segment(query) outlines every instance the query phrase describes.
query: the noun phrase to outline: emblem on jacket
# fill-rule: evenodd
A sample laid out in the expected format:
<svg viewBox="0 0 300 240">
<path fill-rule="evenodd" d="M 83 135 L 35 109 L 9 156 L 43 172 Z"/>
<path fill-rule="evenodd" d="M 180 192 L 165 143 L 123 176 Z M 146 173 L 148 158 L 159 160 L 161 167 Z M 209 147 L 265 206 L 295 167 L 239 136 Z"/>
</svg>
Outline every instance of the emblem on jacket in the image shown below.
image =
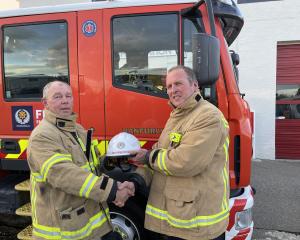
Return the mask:
<svg viewBox="0 0 300 240">
<path fill-rule="evenodd" d="M 172 132 L 169 134 L 170 140 L 170 142 L 173 143 L 178 143 L 176 144 L 180 143 L 182 136 L 180 133 Z"/>
</svg>

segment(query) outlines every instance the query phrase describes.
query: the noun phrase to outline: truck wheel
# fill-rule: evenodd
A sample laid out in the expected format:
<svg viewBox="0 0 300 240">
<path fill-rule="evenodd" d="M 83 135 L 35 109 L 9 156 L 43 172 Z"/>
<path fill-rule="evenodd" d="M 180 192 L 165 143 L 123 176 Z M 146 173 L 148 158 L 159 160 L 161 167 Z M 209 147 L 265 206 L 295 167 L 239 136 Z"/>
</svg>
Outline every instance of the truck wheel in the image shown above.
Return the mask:
<svg viewBox="0 0 300 240">
<path fill-rule="evenodd" d="M 110 214 L 112 223 L 115 231 L 121 235 L 124 240 L 150 240 L 155 239 L 159 240 L 159 237 L 153 238 L 153 233 L 148 231 L 143 228 L 144 220 L 144 208 L 133 201 L 129 200 L 123 208 L 116 207 L 114 204 L 110 205 Z"/>
</svg>

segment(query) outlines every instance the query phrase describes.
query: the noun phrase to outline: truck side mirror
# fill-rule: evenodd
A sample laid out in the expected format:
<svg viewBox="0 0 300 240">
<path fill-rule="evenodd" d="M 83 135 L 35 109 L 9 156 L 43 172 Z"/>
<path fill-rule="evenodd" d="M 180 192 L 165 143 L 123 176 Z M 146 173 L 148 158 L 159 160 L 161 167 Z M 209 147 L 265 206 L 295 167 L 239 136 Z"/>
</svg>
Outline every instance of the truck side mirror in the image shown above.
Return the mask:
<svg viewBox="0 0 300 240">
<path fill-rule="evenodd" d="M 216 37 L 212 36 L 202 33 L 193 34 L 192 42 L 193 54 L 193 68 L 197 77 L 198 82 L 200 86 L 209 85 L 213 85 L 217 80 L 219 75 L 220 57 L 220 45 L 219 41 Z"/>
</svg>

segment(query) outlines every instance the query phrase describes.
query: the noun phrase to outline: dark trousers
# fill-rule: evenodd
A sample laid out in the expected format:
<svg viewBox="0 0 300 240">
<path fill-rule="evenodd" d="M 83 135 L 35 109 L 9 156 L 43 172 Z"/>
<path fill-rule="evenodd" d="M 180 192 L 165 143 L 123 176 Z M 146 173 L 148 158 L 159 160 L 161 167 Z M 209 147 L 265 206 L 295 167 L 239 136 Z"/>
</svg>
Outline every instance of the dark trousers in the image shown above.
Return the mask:
<svg viewBox="0 0 300 240">
<path fill-rule="evenodd" d="M 222 234 L 216 238 L 211 240 L 225 240 L 225 233 Z M 174 237 L 168 237 L 167 240 L 185 240 L 180 238 Z"/>
</svg>

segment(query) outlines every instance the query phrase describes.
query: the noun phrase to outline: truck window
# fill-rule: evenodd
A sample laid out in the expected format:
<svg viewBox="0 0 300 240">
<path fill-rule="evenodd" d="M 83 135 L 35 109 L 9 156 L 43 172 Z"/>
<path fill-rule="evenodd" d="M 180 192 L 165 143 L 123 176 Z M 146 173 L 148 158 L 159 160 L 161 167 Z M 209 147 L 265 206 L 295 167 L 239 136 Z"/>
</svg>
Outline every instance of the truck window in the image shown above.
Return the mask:
<svg viewBox="0 0 300 240">
<path fill-rule="evenodd" d="M 45 85 L 52 80 L 57 79 L 62 81 L 69 82 L 67 35 L 67 24 L 63 22 L 35 24 L 6 26 L 2 28 L 3 33 L 4 81 L 5 99 L 13 101 L 22 99 L 22 101 L 29 101 L 34 99 L 38 99 L 42 97 L 42 90 Z"/>
<path fill-rule="evenodd" d="M 204 32 L 204 28 L 203 25 L 202 18 L 198 17 L 193 17 L 195 18 L 184 18 L 183 24 L 184 32 L 184 37 L 183 41 L 184 49 L 184 57 L 183 61 L 185 66 L 192 68 L 193 68 L 192 63 L 193 65 L 193 59 L 192 44 L 192 40 L 193 34 L 198 33 Z"/>
<path fill-rule="evenodd" d="M 178 55 L 179 49 L 178 14 L 158 14 L 154 15 L 141 15 L 118 17 L 113 18 L 113 67 L 113 86 L 150 95 L 153 95 L 167 98 L 164 81 L 168 69 L 178 64 L 180 59 Z"/>
</svg>

